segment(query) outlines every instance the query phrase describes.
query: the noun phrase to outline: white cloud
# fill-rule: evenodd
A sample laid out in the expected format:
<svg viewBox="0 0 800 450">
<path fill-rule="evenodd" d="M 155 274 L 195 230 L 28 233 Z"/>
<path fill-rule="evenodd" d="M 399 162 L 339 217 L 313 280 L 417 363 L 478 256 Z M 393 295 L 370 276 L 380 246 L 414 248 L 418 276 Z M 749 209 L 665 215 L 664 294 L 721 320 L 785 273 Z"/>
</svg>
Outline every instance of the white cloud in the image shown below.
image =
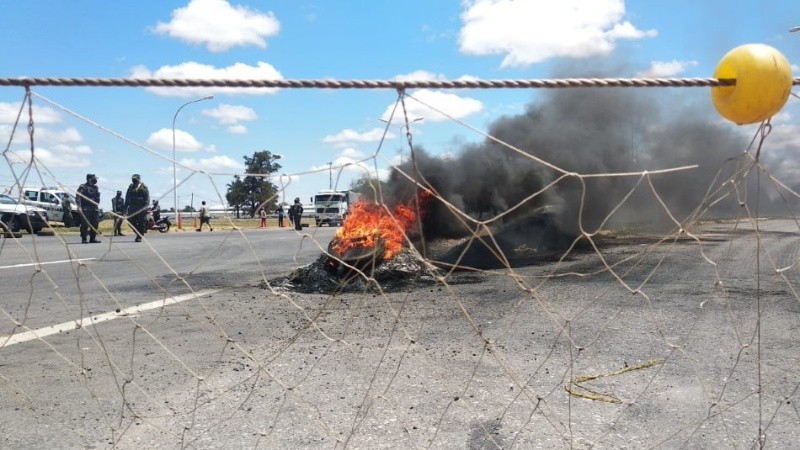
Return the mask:
<svg viewBox="0 0 800 450">
<path fill-rule="evenodd" d="M 92 150 L 89 146 L 83 145 L 76 145 L 59 144 L 49 147 L 36 147 L 34 150 L 35 158 L 48 168 L 85 168 L 90 166 Z M 14 150 L 16 151 L 10 151 L 7 155 L 12 164 L 22 164 L 26 165 L 30 163 L 30 151 Z"/>
<path fill-rule="evenodd" d="M 217 155 L 209 158 L 195 159 L 182 159 L 180 163 L 192 169 L 212 173 L 242 174 L 245 169 L 243 164 L 225 155 Z"/>
<path fill-rule="evenodd" d="M 246 126 L 242 125 L 232 125 L 227 128 L 228 133 L 233 134 L 246 134 L 248 130 Z"/>
<path fill-rule="evenodd" d="M 59 144 L 63 143 L 68 144 L 73 144 L 82 142 L 82 137 L 77 129 L 71 127 L 66 129 L 58 131 L 47 128 L 37 128 L 34 134 L 36 142 L 51 144 Z"/>
<path fill-rule="evenodd" d="M 185 152 L 195 152 L 202 149 L 202 144 L 193 137 L 190 133 L 176 129 L 175 132 L 175 150 Z M 149 136 L 146 142 L 151 147 L 167 150 L 172 150 L 173 140 L 173 135 L 171 129 L 162 128 Z"/>
<path fill-rule="evenodd" d="M 422 89 L 411 93 L 409 96 L 418 101 L 406 101 L 406 113 L 410 120 L 421 118 L 426 121 L 437 122 L 452 120 L 444 115 L 444 113 L 456 119 L 461 119 L 473 114 L 477 113 L 483 110 L 483 105 L 480 101 L 466 97 L 461 97 L 457 95 L 434 90 Z M 388 120 L 394 109 L 395 115 L 392 121 L 396 124 L 398 119 L 397 114 L 402 113 L 395 110 L 394 104 L 387 107 L 382 117 L 383 120 Z M 441 113 L 430 109 L 427 105 L 443 112 Z"/>
<path fill-rule="evenodd" d="M 609 54 L 619 39 L 640 39 L 657 36 L 655 30 L 641 31 L 628 21 L 624 21 L 625 11 L 624 0 L 563 0 L 556 2 L 545 0 L 517 1 L 513 0 L 464 0 L 465 9 L 461 16 L 463 23 L 459 38 L 460 51 L 470 55 L 505 55 L 501 67 L 519 67 L 531 65 L 555 57 L 581 58 Z"/>
<path fill-rule="evenodd" d="M 202 114 L 215 119 L 222 125 L 229 125 L 226 130 L 232 134 L 246 134 L 248 130 L 246 126 L 239 123 L 243 121 L 253 121 L 257 119 L 257 114 L 253 109 L 240 105 L 222 104 L 215 108 L 203 110 Z"/>
<path fill-rule="evenodd" d="M 771 154 L 774 154 L 781 158 L 785 158 L 788 153 L 800 154 L 800 125 L 792 123 L 782 123 L 778 121 L 779 126 L 775 126 L 770 132 L 768 141 L 771 149 Z M 747 137 L 751 137 L 752 130 L 747 130 L 747 133 L 743 128 L 742 134 Z M 796 164 L 797 158 L 790 158 L 789 161 L 792 164 Z M 797 169 L 800 170 L 800 164 Z M 777 116 L 772 118 L 777 119 Z M 776 123 L 774 120 L 772 123 Z"/>
<path fill-rule="evenodd" d="M 661 77 L 672 77 L 680 74 L 686 71 L 689 67 L 698 65 L 698 61 L 681 61 L 674 60 L 670 61 L 653 61 L 648 68 L 636 75 L 642 77 L 658 78 Z"/>
<path fill-rule="evenodd" d="M 273 174 L 270 178 L 278 187 L 281 192 L 285 192 L 286 188 L 290 186 L 299 182 L 301 178 L 300 175 L 278 174 Z"/>
<path fill-rule="evenodd" d="M 409 94 L 411 101 L 406 102 L 406 112 L 398 111 L 393 103 L 387 106 L 380 120 L 388 121 L 391 116 L 392 127 L 388 130 L 383 126 L 374 128 L 364 132 L 360 132 L 350 129 L 345 129 L 333 135 L 328 135 L 323 138 L 323 143 L 339 147 L 345 147 L 360 143 L 378 142 L 384 139 L 393 139 L 397 137 L 397 133 L 404 133 L 405 127 L 404 117 L 407 115 L 411 123 L 425 120 L 435 122 L 452 120 L 444 114 L 456 119 L 462 119 L 483 110 L 483 105 L 480 101 L 470 98 L 435 90 L 421 89 Z M 397 79 L 405 77 L 419 80 L 426 76 L 438 77 L 423 71 L 418 71 L 411 74 L 398 76 Z M 440 113 L 430 108 L 436 108 Z M 394 110 L 394 116 L 391 115 Z"/>
<path fill-rule="evenodd" d="M 352 176 L 359 177 L 369 175 L 375 177 L 375 167 L 371 160 L 366 161 L 362 161 L 366 156 L 363 152 L 351 147 L 349 147 L 342 150 L 340 154 L 331 160 L 331 166 L 327 163 L 311 166 L 310 171 L 323 172 L 328 175 L 329 170 L 334 184 L 341 185 L 343 180 L 349 180 Z"/>
<path fill-rule="evenodd" d="M 34 156 L 47 168 L 83 168 L 90 167 L 92 151 L 91 147 L 83 143 L 83 138 L 77 129 L 71 127 L 61 130 L 55 130 L 45 127 L 35 129 L 35 139 Z M 12 148 L 7 155 L 12 164 L 30 164 L 30 147 L 27 132 L 24 133 L 15 135 Z M 9 125 L 0 126 L 0 131 L 11 130 Z"/>
<path fill-rule="evenodd" d="M 376 178 L 383 181 L 388 181 L 389 177 L 391 174 L 392 170 L 390 169 L 384 168 L 380 168 L 374 176 L 374 178 Z"/>
<path fill-rule="evenodd" d="M 91 162 L 91 157 L 92 151 L 90 147 L 86 145 L 79 145 L 75 146 L 64 144 L 53 145 L 50 149 L 39 148 L 35 150 L 36 157 L 44 163 L 48 167 L 84 168 L 89 166 Z"/>
<path fill-rule="evenodd" d="M 349 145 L 353 143 L 359 143 L 378 142 L 383 138 L 384 132 L 384 128 L 373 128 L 371 130 L 361 133 L 351 129 L 345 129 L 334 135 L 328 135 L 323 138 L 323 143 L 338 146 Z M 386 138 L 390 137 L 388 134 Z"/>
<path fill-rule="evenodd" d="M 271 12 L 263 13 L 245 6 L 232 6 L 227 0 L 191 0 L 187 6 L 172 11 L 171 21 L 167 23 L 159 22 L 155 27 L 153 31 L 158 34 L 167 35 L 193 45 L 205 45 L 210 52 L 223 52 L 237 46 L 254 46 L 260 48 L 266 48 L 267 44 L 265 38 L 277 35 L 280 30 L 280 23 Z"/>
<path fill-rule="evenodd" d="M 174 66 L 164 66 L 153 71 L 144 66 L 137 66 L 132 68 L 130 78 L 137 79 L 148 79 L 153 78 L 170 79 L 231 80 L 283 80 L 282 75 L 270 64 L 263 62 L 258 62 L 253 66 L 242 63 L 236 63 L 228 67 L 220 68 L 195 62 L 185 62 Z M 275 93 L 278 88 L 188 87 L 184 88 L 164 87 L 148 87 L 147 90 L 161 96 L 186 97 L 198 97 L 218 93 L 230 95 L 238 94 L 263 95 Z"/>
<path fill-rule="evenodd" d="M 462 118 L 481 111 L 484 105 L 477 100 L 435 90 L 421 89 L 411 93 L 410 96 L 444 112 L 455 118 Z M 435 122 L 449 120 L 443 115 L 415 102 L 407 102 L 405 114 L 393 104 L 388 106 L 381 118 L 388 121 L 391 116 L 393 124 L 404 124 L 406 115 L 409 121 L 415 121 L 419 119 L 424 119 Z M 398 75 L 393 78 L 398 81 L 425 81 L 446 80 L 445 75 L 418 70 L 410 73 Z M 477 80 L 477 77 L 465 75 L 458 80 Z M 387 134 L 387 138 L 394 137 Z M 391 115 L 394 110 L 394 116 Z"/>
<path fill-rule="evenodd" d="M 352 177 L 359 178 L 357 177 L 367 176 L 376 177 L 375 166 L 372 160 L 366 161 L 360 161 L 364 158 L 364 154 L 352 148 L 347 148 L 340 155 L 333 160 L 332 173 L 333 182 L 336 186 L 341 185 L 340 179 L 348 179 Z"/>
<path fill-rule="evenodd" d="M 27 165 L 30 161 L 29 154 L 31 153 L 22 151 L 9 150 L 3 154 L 8 159 L 8 163 L 12 165 Z"/>
<path fill-rule="evenodd" d="M 348 148 L 343 150 L 340 156 L 344 158 L 358 159 L 362 159 L 365 156 L 364 153 L 357 150 L 353 148 Z"/>
<path fill-rule="evenodd" d="M 27 126 L 28 120 L 28 110 L 27 106 L 23 106 L 21 116 L 20 113 L 20 103 L 12 103 L 0 102 L 0 124 L 12 124 L 17 123 L 18 114 L 19 118 L 18 126 L 22 125 L 23 129 Z M 60 113 L 49 107 L 40 107 L 34 106 L 33 111 L 34 124 L 45 124 L 60 123 L 62 120 Z"/>
<path fill-rule="evenodd" d="M 427 81 L 446 80 L 447 78 L 442 74 L 434 74 L 430 72 L 422 70 L 417 70 L 408 74 L 403 74 L 395 76 L 394 79 L 397 81 Z"/>
<path fill-rule="evenodd" d="M 476 81 L 481 80 L 481 78 L 476 76 L 468 75 L 463 75 L 455 79 L 458 81 Z"/>
</svg>

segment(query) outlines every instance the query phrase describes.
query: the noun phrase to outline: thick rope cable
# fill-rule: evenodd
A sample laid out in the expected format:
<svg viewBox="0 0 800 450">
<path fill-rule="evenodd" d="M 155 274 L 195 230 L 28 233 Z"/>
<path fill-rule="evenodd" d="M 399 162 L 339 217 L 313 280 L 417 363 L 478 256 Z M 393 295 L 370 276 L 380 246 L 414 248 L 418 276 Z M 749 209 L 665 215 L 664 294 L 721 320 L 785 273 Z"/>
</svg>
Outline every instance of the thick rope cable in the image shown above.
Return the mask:
<svg viewBox="0 0 800 450">
<path fill-rule="evenodd" d="M 17 78 L 0 78 L 0 86 L 85 86 L 108 87 L 206 87 L 229 88 L 311 88 L 334 89 L 389 89 L 424 88 L 449 89 L 500 88 L 549 88 L 628 87 L 706 87 L 735 86 L 736 79 L 696 78 L 584 78 L 549 79 L 491 80 L 428 80 L 406 81 L 376 80 L 304 80 L 258 79 L 252 80 L 141 78 L 70 78 L 52 77 L 36 78 L 21 77 Z M 793 78 L 793 85 L 800 85 L 800 78 Z"/>
</svg>

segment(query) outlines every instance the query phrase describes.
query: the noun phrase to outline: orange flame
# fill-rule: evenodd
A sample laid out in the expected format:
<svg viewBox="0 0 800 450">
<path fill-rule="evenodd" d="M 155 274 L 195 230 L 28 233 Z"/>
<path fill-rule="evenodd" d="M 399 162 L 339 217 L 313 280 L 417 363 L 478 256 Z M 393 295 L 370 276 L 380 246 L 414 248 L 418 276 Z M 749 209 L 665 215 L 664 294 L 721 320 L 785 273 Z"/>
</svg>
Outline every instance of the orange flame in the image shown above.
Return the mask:
<svg viewBox="0 0 800 450">
<path fill-rule="evenodd" d="M 416 224 L 417 216 L 412 205 L 402 204 L 396 205 L 391 213 L 386 207 L 361 199 L 352 206 L 342 227 L 337 231 L 330 249 L 343 256 L 347 251 L 356 248 L 374 248 L 379 238 L 383 241 L 385 248 L 383 259 L 390 260 L 402 250 L 406 237 Z"/>
</svg>

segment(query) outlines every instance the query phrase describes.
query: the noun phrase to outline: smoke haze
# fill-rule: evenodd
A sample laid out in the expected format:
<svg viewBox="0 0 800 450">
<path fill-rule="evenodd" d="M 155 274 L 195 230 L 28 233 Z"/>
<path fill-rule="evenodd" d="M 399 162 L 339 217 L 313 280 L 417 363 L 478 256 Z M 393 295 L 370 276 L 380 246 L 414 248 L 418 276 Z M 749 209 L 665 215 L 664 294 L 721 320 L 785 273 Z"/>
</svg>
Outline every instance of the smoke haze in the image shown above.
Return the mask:
<svg viewBox="0 0 800 450">
<path fill-rule="evenodd" d="M 609 216 L 640 179 L 636 177 L 584 177 L 584 184 L 575 176 L 566 177 L 534 198 L 529 198 L 563 174 L 531 158 L 536 157 L 568 172 L 586 175 L 649 171 L 692 165 L 698 168 L 651 176 L 655 191 L 663 200 L 670 214 L 680 221 L 709 202 L 705 197 L 709 189 L 716 189 L 748 160 L 741 157 L 750 142 L 740 133 L 710 115 L 710 99 L 704 108 L 683 104 L 667 109 L 663 105 L 681 103 L 669 99 L 675 89 L 659 98 L 642 90 L 616 88 L 592 89 L 565 89 L 549 91 L 538 101 L 531 103 L 523 114 L 501 118 L 489 127 L 488 134 L 523 151 L 523 155 L 491 140 L 449 150 L 456 156 L 446 159 L 430 156 L 421 145 L 415 146 L 415 157 L 422 184 L 428 186 L 447 202 L 475 219 L 486 220 L 513 209 L 500 220 L 490 222 L 492 233 L 505 246 L 559 247 L 575 238 L 581 229 L 591 232 L 604 223 L 608 227 L 635 224 L 638 229 L 663 230 L 675 227 L 645 178 L 614 215 Z M 423 222 L 423 231 L 427 239 L 465 237 L 476 231 L 474 223 L 465 224 L 441 201 L 434 200 L 428 205 Z M 409 201 L 415 191 L 413 185 L 405 178 L 394 172 L 388 182 L 388 193 L 398 201 Z M 737 214 L 739 203 L 734 196 L 729 196 L 704 213 L 705 217 Z M 408 161 L 401 168 L 405 173 L 414 174 Z"/>
</svg>

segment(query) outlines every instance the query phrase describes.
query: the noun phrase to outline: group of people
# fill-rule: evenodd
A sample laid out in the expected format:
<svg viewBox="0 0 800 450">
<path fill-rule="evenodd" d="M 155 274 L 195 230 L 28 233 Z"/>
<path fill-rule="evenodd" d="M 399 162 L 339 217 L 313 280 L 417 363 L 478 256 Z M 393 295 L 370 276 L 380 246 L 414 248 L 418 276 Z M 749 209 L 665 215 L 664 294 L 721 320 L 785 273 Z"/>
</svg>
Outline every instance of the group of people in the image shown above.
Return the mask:
<svg viewBox="0 0 800 450">
<path fill-rule="evenodd" d="M 121 230 L 122 224 L 126 217 L 136 234 L 135 242 L 142 242 L 142 236 L 146 233 L 147 219 L 150 201 L 149 191 L 146 185 L 142 183 L 140 174 L 132 174 L 131 182 L 123 199 L 121 191 L 117 191 L 115 196 L 112 200 L 112 209 L 115 214 L 114 236 L 124 236 Z M 101 241 L 97 238 L 99 222 L 98 211 L 100 200 L 100 194 L 95 174 L 87 174 L 85 183 L 79 186 L 76 196 L 76 204 L 81 221 L 80 228 L 81 243 L 97 243 Z"/>
<path fill-rule="evenodd" d="M 117 191 L 115 196 L 112 200 L 112 210 L 114 214 L 114 236 L 124 236 L 121 229 L 123 222 L 127 219 L 136 234 L 135 242 L 141 242 L 143 237 L 147 230 L 148 212 L 152 213 L 154 221 L 158 221 L 160 214 L 160 207 L 157 200 L 153 201 L 154 206 L 150 207 L 150 197 L 148 187 L 142 182 L 140 174 L 133 174 L 124 199 L 121 191 Z M 98 235 L 99 220 L 98 213 L 100 201 L 100 193 L 97 183 L 97 176 L 91 173 L 86 175 L 86 182 L 78 187 L 76 197 L 76 204 L 81 221 L 80 226 L 81 243 L 99 243 Z M 295 198 L 294 203 L 289 209 L 288 218 L 295 230 L 302 231 L 301 219 L 303 212 L 303 207 L 299 198 Z M 199 213 L 199 226 L 196 231 L 202 231 L 203 225 L 208 225 L 210 231 L 214 231 L 210 221 L 210 212 L 206 202 L 202 201 Z M 280 227 L 284 227 L 284 212 L 282 204 L 276 211 Z M 262 206 L 260 213 L 262 227 L 266 227 L 266 211 Z M 69 206 L 63 211 L 69 211 Z M 65 213 L 65 217 L 70 214 Z"/>
<path fill-rule="evenodd" d="M 141 182 L 140 174 L 133 174 L 131 183 L 123 199 L 121 191 L 117 191 L 116 196 L 112 201 L 112 208 L 115 215 L 114 236 L 125 236 L 120 229 L 126 216 L 136 234 L 135 241 L 140 243 L 148 228 L 147 214 L 151 213 L 154 224 L 159 222 L 161 210 L 158 200 L 154 200 L 152 206 L 148 206 L 150 201 L 149 191 L 146 185 Z M 202 200 L 202 205 L 199 212 L 200 224 L 196 231 L 201 231 L 204 224 L 208 224 L 210 231 L 214 231 L 210 223 L 210 214 L 206 202 Z"/>
<path fill-rule="evenodd" d="M 293 205 L 289 207 L 288 218 L 295 230 L 302 230 L 301 220 L 303 212 L 303 208 L 299 198 L 295 198 Z M 284 212 L 283 205 L 279 205 L 275 212 L 277 214 L 279 227 L 285 227 L 284 218 Z M 265 208 L 263 206 L 259 209 L 260 223 L 260 228 L 266 228 L 267 213 Z"/>
</svg>

